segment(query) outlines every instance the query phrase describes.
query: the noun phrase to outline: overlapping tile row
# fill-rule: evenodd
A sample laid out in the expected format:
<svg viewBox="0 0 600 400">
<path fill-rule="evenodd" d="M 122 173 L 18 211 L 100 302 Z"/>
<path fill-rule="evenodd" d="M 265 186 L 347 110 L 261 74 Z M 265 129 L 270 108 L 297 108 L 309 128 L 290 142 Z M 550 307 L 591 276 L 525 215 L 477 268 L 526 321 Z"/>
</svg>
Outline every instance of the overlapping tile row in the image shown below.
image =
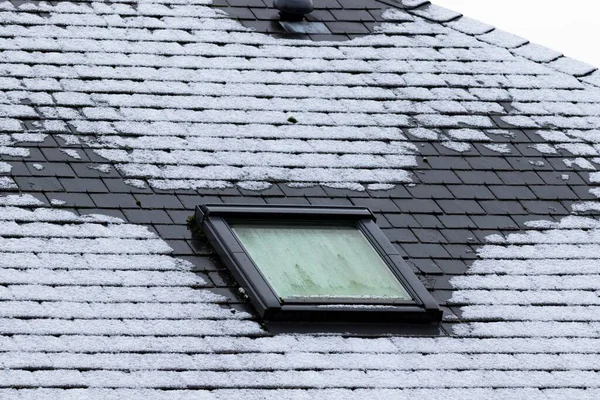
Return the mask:
<svg viewBox="0 0 600 400">
<path fill-rule="evenodd" d="M 537 223 L 539 230 L 507 237 L 492 237 L 468 275 L 453 280 L 458 290 L 451 302 L 461 306 L 462 323 L 456 325 L 453 337 L 435 339 L 402 337 L 373 339 L 303 336 L 269 336 L 249 315 L 218 306 L 226 299 L 206 287 L 206 279 L 191 270 L 191 263 L 168 256 L 170 247 L 143 228 L 104 216 L 78 216 L 70 212 L 45 208 L 33 196 L 3 196 L 1 231 L 3 240 L 0 277 L 2 281 L 0 315 L 3 379 L 5 386 L 63 388 L 128 388 L 187 389 L 182 398 L 199 395 L 192 389 L 241 388 L 410 388 L 535 387 L 539 388 L 588 387 L 599 365 L 596 311 L 598 284 L 593 247 L 597 245 L 596 220 L 568 216 L 560 223 Z M 5 392 L 9 395 L 61 394 L 57 391 L 40 392 Z M 145 392 L 115 391 L 115 395 L 140 397 Z M 279 394 L 295 398 L 294 390 Z M 542 390 L 533 398 L 547 398 Z M 107 393 L 91 391 L 91 397 Z M 60 241 L 69 237 L 69 246 Z"/>
<path fill-rule="evenodd" d="M 247 124 L 286 125 L 292 133 L 296 127 L 409 127 L 413 126 L 494 128 L 495 124 L 487 115 L 507 113 L 497 101 L 501 93 L 494 93 L 495 99 L 481 99 L 482 94 L 454 87 L 464 73 L 476 80 L 482 75 L 481 87 L 582 88 L 582 83 L 566 74 L 557 80 L 553 70 L 514 57 L 507 50 L 489 46 L 465 34 L 419 19 L 404 23 L 383 25 L 380 31 L 398 35 L 370 37 L 334 46 L 310 46 L 302 41 L 281 42 L 261 35 L 240 31 L 233 45 L 194 44 L 199 41 L 215 41 L 220 31 L 210 30 L 208 39 L 202 35 L 208 26 L 196 27 L 185 18 L 157 17 L 152 7 L 135 9 L 136 19 L 114 5 L 115 19 L 99 18 L 112 8 L 104 4 L 97 13 L 89 13 L 90 7 L 64 3 L 47 17 L 39 17 L 35 12 L 46 8 L 39 5 L 5 12 L 4 18 L 8 27 L 2 42 L 4 67 L 11 87 L 21 86 L 20 79 L 42 83 L 46 90 L 27 100 L 29 105 L 12 106 L 24 93 L 7 92 L 6 117 L 66 120 L 72 130 L 95 133 L 103 138 L 90 146 L 140 149 L 168 147 L 173 138 L 158 131 L 149 139 L 138 135 L 126 142 L 114 143 L 114 139 L 106 135 L 106 125 L 131 122 L 141 125 L 145 122 L 204 123 L 190 129 L 215 132 L 221 124 L 234 123 L 243 131 Z M 413 164 L 414 149 L 409 145 L 399 152 L 391 142 L 393 154 L 406 154 L 399 162 L 380 158 L 363 162 L 353 157 L 339 160 L 336 164 L 348 167 L 348 171 L 318 168 L 332 160 L 308 161 L 310 153 L 319 152 L 319 141 L 305 150 L 295 144 L 277 140 L 273 144 L 279 149 L 290 148 L 304 156 L 287 168 L 277 160 L 288 155 L 268 153 L 252 156 L 237 168 L 227 167 L 205 154 L 219 149 L 185 143 L 179 149 L 191 153 L 192 163 L 201 168 L 155 166 L 139 162 L 120 164 L 121 171 L 133 178 L 148 178 L 160 188 L 224 187 L 236 180 L 249 187 L 266 187 L 269 180 L 329 184 L 357 188 L 361 185 L 405 183 L 411 180 L 400 168 Z M 330 99 L 317 102 L 295 98 L 281 99 L 274 93 L 287 91 L 288 96 L 295 91 L 284 83 L 310 83 L 315 72 L 332 71 L 336 76 L 318 76 L 319 92 L 329 93 Z M 597 123 L 597 106 L 574 107 L 579 119 L 562 118 L 558 123 L 591 126 Z M 556 121 L 555 117 L 540 116 L 535 118 L 506 118 L 510 122 L 526 122 L 529 128 Z M 386 154 L 380 143 L 366 140 L 354 143 L 372 153 Z M 236 96 L 219 97 L 236 81 L 253 82 L 263 84 L 234 89 Z M 174 43 L 171 34 L 183 28 L 201 30 L 185 33 L 191 42 Z M 75 40 L 58 28 L 56 38 L 44 28 L 59 24 L 74 29 Z M 243 148 L 273 147 L 251 137 L 238 145 Z M 147 33 L 147 27 L 169 32 L 164 38 L 154 32 L 151 38 L 141 38 L 135 33 Z M 355 94 L 366 85 L 365 96 L 381 100 L 384 95 L 391 101 L 358 100 Z M 110 40 L 105 33 L 117 29 L 124 30 L 124 40 Z M 337 154 L 353 153 L 341 142 L 326 143 L 338 147 Z M 139 79 L 149 91 L 159 90 L 160 94 L 139 95 Z M 307 163 L 311 171 L 294 170 L 296 163 Z M 10 29 L 17 21 L 30 35 Z M 104 36 L 86 26 L 101 26 Z M 392 137 L 399 142 L 407 141 L 399 132 Z M 344 82 L 344 73 L 349 83 L 330 87 L 331 82 Z M 536 113 L 547 114 L 551 112 L 539 106 Z M 242 45 L 244 36 L 255 46 Z M 403 34 L 419 34 L 415 40 Z M 226 84 L 205 85 L 216 80 Z M 298 139 L 307 139 L 300 133 L 294 133 Z M 112 152 L 111 161 L 121 161 Z M 221 25 L 221 30 L 230 30 L 229 25 Z M 376 44 L 386 46 L 381 48 L 366 47 Z M 306 74 L 308 81 L 297 80 Z M 304 89 L 307 97 L 313 88 Z M 255 78 L 245 75 L 256 71 Z M 313 177 L 309 182 L 300 175 Z M 128 133 L 117 129 L 120 136 Z M 348 173 L 356 176 L 353 182 Z"/>
<path fill-rule="evenodd" d="M 512 399 L 597 398 L 599 354 L 597 220 L 569 214 L 597 214 L 597 192 L 589 189 L 596 179 L 599 92 L 582 78 L 516 55 L 519 43 L 513 38 L 509 49 L 498 47 L 492 34 L 481 38 L 430 21 L 454 19 L 448 12 L 391 13 L 380 34 L 343 42 L 284 41 L 252 32 L 199 1 L 70 3 L 29 2 L 16 8 L 9 2 L 2 2 L 0 102 L 4 189 L 27 191 L 37 196 L 2 197 L 0 215 L 0 381 L 2 398 L 293 398 L 477 398 Z M 373 339 L 298 335 L 269 336 L 255 320 L 204 244 L 192 238 L 184 222 L 198 202 L 248 202 L 361 205 L 376 211 L 378 222 L 446 307 L 445 338 L 382 337 Z M 104 217 L 79 215 L 100 212 Z"/>
</svg>

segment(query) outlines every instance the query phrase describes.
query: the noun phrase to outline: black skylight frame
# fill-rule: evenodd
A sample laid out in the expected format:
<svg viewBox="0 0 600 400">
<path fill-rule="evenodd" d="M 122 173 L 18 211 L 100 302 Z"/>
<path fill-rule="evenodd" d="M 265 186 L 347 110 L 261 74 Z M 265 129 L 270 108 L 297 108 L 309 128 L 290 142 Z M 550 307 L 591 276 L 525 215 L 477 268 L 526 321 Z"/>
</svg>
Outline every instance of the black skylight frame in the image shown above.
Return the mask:
<svg viewBox="0 0 600 400">
<path fill-rule="evenodd" d="M 196 221 L 238 283 L 242 287 L 261 318 L 266 321 L 303 322 L 361 322 L 388 324 L 436 323 L 442 319 L 442 310 L 375 222 L 376 218 L 366 207 L 351 207 L 289 206 L 204 204 L 196 207 Z M 243 247 L 231 228 L 231 223 L 263 223 L 267 222 L 285 225 L 285 221 L 295 221 L 323 224 L 332 223 L 350 223 L 362 232 L 390 269 L 412 297 L 413 301 L 391 302 L 375 301 L 331 302 L 323 301 L 309 302 L 305 300 L 282 302 Z M 379 307 L 365 307 L 366 303 Z"/>
</svg>

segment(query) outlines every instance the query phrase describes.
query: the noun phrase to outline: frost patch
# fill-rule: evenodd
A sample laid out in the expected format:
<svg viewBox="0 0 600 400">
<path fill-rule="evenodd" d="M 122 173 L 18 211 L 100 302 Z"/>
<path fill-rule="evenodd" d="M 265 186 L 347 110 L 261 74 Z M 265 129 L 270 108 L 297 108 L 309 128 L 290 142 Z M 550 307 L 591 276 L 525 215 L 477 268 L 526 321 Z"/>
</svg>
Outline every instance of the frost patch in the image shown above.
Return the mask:
<svg viewBox="0 0 600 400">
<path fill-rule="evenodd" d="M 389 8 L 384 11 L 381 16 L 382 19 L 391 22 L 410 22 L 414 21 L 414 17 L 408 13 L 400 9 L 394 8 Z"/>
<path fill-rule="evenodd" d="M 542 154 L 558 154 L 558 152 L 553 145 L 545 144 L 546 143 L 542 143 L 540 144 L 536 144 L 532 146 L 533 148 Z"/>
<path fill-rule="evenodd" d="M 101 164 L 99 165 L 91 165 L 87 167 L 89 168 L 104 173 L 110 173 L 111 169 L 111 166 L 107 164 Z"/>
<path fill-rule="evenodd" d="M 226 299 L 201 287 L 207 284 L 202 277 L 193 271 L 194 265 L 188 261 L 175 259 L 170 256 L 171 248 L 146 227 L 125 223 L 115 224 L 112 218 L 87 216 L 83 217 L 67 211 L 36 207 L 33 211 L 19 207 L 1 206 L 0 211 L 0 279 L 3 283 L 0 293 L 0 316 L 3 333 L 13 335 L 27 333 L 32 335 L 28 343 L 39 350 L 49 350 L 61 334 L 72 334 L 70 345 L 59 351 L 64 359 L 76 357 L 73 341 L 106 349 L 109 344 L 99 335 L 113 335 L 124 344 L 146 335 L 156 335 L 175 343 L 181 340 L 181 336 L 198 337 L 198 333 L 209 335 L 261 335 L 264 331 L 244 313 L 234 313 L 219 305 Z M 39 203 L 30 196 L 0 196 L 2 204 L 32 205 Z M 129 358 L 126 354 L 117 355 L 126 349 L 122 347 L 112 356 Z M 107 366 L 105 359 L 96 365 Z"/>
<path fill-rule="evenodd" d="M 5 162 L 1 162 L 0 160 L 0 173 L 10 173 L 12 169 L 12 166 L 9 164 Z"/>
<path fill-rule="evenodd" d="M 326 182 L 322 182 L 321 185 L 332 188 L 337 189 L 341 189 L 358 191 L 360 192 L 365 191 L 365 187 L 362 185 L 354 183 L 340 183 Z"/>
<path fill-rule="evenodd" d="M 415 137 L 420 139 L 431 140 L 437 140 L 438 138 L 438 133 L 432 130 L 423 128 L 413 128 L 408 131 L 411 135 Z"/>
<path fill-rule="evenodd" d="M 390 190 L 394 188 L 395 186 L 396 185 L 386 184 L 371 184 L 367 186 L 368 191 L 369 190 L 375 191 L 380 190 L 384 191 L 386 190 Z"/>
<path fill-rule="evenodd" d="M 539 160 L 534 160 L 536 161 L 530 160 L 529 163 L 530 164 L 537 167 L 544 167 L 545 165 L 545 163 L 543 161 Z"/>
<path fill-rule="evenodd" d="M 152 187 L 162 190 L 188 189 L 193 190 L 210 188 L 213 189 L 222 189 L 232 187 L 233 185 L 232 183 L 225 181 L 199 180 L 181 180 L 171 179 L 167 180 L 157 179 L 150 179 L 148 181 Z"/>
<path fill-rule="evenodd" d="M 60 134 L 58 135 L 56 135 L 60 138 L 65 142 L 65 145 L 78 145 L 81 143 L 78 137 L 74 135 Z"/>
<path fill-rule="evenodd" d="M 12 147 L 0 146 L 0 155 L 5 155 L 17 157 L 28 157 L 30 154 L 29 150 L 24 148 Z"/>
<path fill-rule="evenodd" d="M 471 145 L 469 143 L 461 142 L 447 141 L 443 141 L 445 142 L 441 142 L 441 145 L 449 149 L 453 150 L 457 152 L 466 152 L 470 150 L 471 149 Z"/>
<path fill-rule="evenodd" d="M 79 160 L 83 159 L 82 158 L 78 152 L 76 150 L 72 149 L 60 149 L 60 151 L 69 156 L 75 159 Z"/>
<path fill-rule="evenodd" d="M 574 159 L 564 159 L 563 162 L 566 166 L 572 168 L 574 165 L 586 170 L 596 170 L 596 168 L 591 162 L 586 159 L 582 158 L 578 158 Z"/>
<path fill-rule="evenodd" d="M 581 143 L 562 143 L 556 145 L 557 148 L 562 149 L 569 151 L 572 155 L 577 156 L 594 156 L 598 155 L 598 152 L 593 146 Z"/>
<path fill-rule="evenodd" d="M 490 129 L 492 130 L 488 130 L 487 133 L 496 135 L 501 136 L 505 138 L 511 139 L 515 137 L 516 135 L 515 133 L 510 131 L 499 129 Z"/>
<path fill-rule="evenodd" d="M 600 203 L 596 202 L 585 202 L 581 203 L 573 204 L 572 208 L 574 212 L 583 212 L 596 211 L 600 211 Z"/>
<path fill-rule="evenodd" d="M 484 144 L 483 146 L 488 149 L 495 152 L 503 154 L 507 154 L 511 153 L 511 150 L 509 145 L 508 144 L 500 143 L 496 143 L 492 144 Z"/>
<path fill-rule="evenodd" d="M 129 179 L 147 179 L 151 186 L 161 189 L 186 189 L 230 187 L 241 182 L 262 182 L 271 184 L 275 182 L 301 182 L 306 180 L 345 184 L 349 187 L 357 187 L 380 182 L 391 184 L 405 183 L 411 179 L 405 168 L 416 165 L 417 146 L 405 140 L 362 140 L 358 141 L 334 140 L 263 139 L 211 137 L 191 137 L 185 138 L 148 136 L 134 138 L 113 135 L 101 139 L 92 147 L 104 147 L 93 151 L 116 164 L 118 170 Z M 396 138 L 398 132 L 390 131 Z"/>
<path fill-rule="evenodd" d="M 7 190 L 11 190 L 18 189 L 18 187 L 12 178 L 3 176 L 0 176 L 0 189 Z"/>
<path fill-rule="evenodd" d="M 247 181 L 243 182 L 239 182 L 238 185 L 240 188 L 253 191 L 260 191 L 265 190 L 271 187 L 272 185 L 271 183 L 265 182 L 250 181 Z"/>
<path fill-rule="evenodd" d="M 15 143 L 22 142 L 38 143 L 42 143 L 45 139 L 47 135 L 46 134 L 38 133 L 16 133 L 11 135 L 11 136 L 14 140 Z"/>
<path fill-rule="evenodd" d="M 4 207 L 0 216 L 0 220 L 31 221 L 46 221 L 75 222 L 82 223 L 87 222 L 110 223 L 119 224 L 125 222 L 119 218 L 98 214 L 91 214 L 79 216 L 67 211 L 42 208 L 36 208 L 33 210 L 28 210 L 16 207 Z"/>
<path fill-rule="evenodd" d="M 0 205 L 7 206 L 40 206 L 44 204 L 44 203 L 33 196 L 29 194 L 25 194 L 21 195 L 11 195 L 0 197 Z"/>
<path fill-rule="evenodd" d="M 589 174 L 589 178 L 591 183 L 600 183 L 600 173 L 598 172 L 594 172 Z"/>
<path fill-rule="evenodd" d="M 579 328 L 587 329 L 590 318 L 588 307 L 553 307 L 554 304 L 592 305 L 600 303 L 595 294 L 584 301 L 581 291 L 594 290 L 598 293 L 600 289 L 600 273 L 598 256 L 600 249 L 600 221 L 594 218 L 571 215 L 557 222 L 544 220 L 530 221 L 525 224 L 529 230 L 504 236 L 497 234 L 486 236 L 487 244 L 478 250 L 479 259 L 474 262 L 465 276 L 453 278 L 451 282 L 457 290 L 449 302 L 464 305 L 462 319 L 472 319 L 477 322 L 456 325 L 455 334 L 473 337 L 547 337 L 577 335 L 575 331 Z M 585 202 L 572 205 L 573 212 L 600 211 L 600 202 Z M 557 324 L 561 321 L 572 323 L 577 320 L 584 322 L 577 327 Z M 589 175 L 592 182 L 600 180 L 599 173 L 593 173 Z M 589 192 L 600 197 L 600 189 L 594 188 Z M 518 307 L 502 308 L 501 304 L 518 304 Z M 589 329 L 584 336 L 594 336 Z M 544 321 L 541 325 L 530 321 Z M 563 174 L 562 179 L 568 179 L 569 175 Z"/>
<path fill-rule="evenodd" d="M 146 182 L 142 180 L 136 179 L 128 179 L 124 180 L 125 185 L 126 184 L 139 189 L 145 189 L 146 187 Z"/>
<path fill-rule="evenodd" d="M 460 141 L 490 141 L 490 138 L 486 134 L 481 131 L 472 129 L 465 129 L 461 130 L 449 130 L 448 135 L 453 139 Z"/>
<path fill-rule="evenodd" d="M 290 182 L 292 183 L 288 183 L 285 185 L 291 188 L 295 188 L 300 189 L 313 187 L 317 185 L 316 183 L 310 182 L 304 182 L 306 183 L 300 182 Z"/>
<path fill-rule="evenodd" d="M 563 142 L 567 142 L 580 141 L 579 139 L 575 139 L 568 136 L 564 133 L 559 131 L 537 131 L 536 133 L 545 140 L 550 142 L 554 142 L 558 143 Z"/>
</svg>

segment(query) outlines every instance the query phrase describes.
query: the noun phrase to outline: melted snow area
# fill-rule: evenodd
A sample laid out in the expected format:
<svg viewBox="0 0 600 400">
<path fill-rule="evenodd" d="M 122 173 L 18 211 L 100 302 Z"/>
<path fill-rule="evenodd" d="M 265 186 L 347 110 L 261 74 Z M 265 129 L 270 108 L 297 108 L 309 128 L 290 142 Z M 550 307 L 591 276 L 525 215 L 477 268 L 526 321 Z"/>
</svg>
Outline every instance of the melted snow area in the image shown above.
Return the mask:
<svg viewBox="0 0 600 400">
<path fill-rule="evenodd" d="M 283 41 L 250 32 L 199 0 L 147 0 L 132 5 L 124 1 L 87 3 L 29 2 L 18 13 L 10 2 L 0 2 L 0 154 L 27 158 L 28 152 L 18 142 L 42 140 L 44 135 L 69 135 L 66 144 L 82 142 L 113 163 L 133 185 L 161 188 L 241 187 L 264 188 L 277 180 L 297 186 L 316 184 L 362 189 L 411 182 L 407 168 L 415 165 L 420 146 L 411 142 L 406 134 L 463 153 L 480 144 L 492 152 L 509 153 L 510 132 L 496 129 L 487 112 L 504 112 L 498 101 L 512 100 L 511 112 L 501 119 L 518 127 L 538 129 L 546 142 L 535 149 L 544 155 L 565 150 L 575 155 L 564 164 L 589 169 L 592 182 L 600 181 L 593 157 L 599 155 L 600 133 L 589 129 L 600 126 L 600 91 L 588 85 L 597 75 L 578 80 L 568 69 L 582 66 L 563 61 L 552 68 L 529 60 L 553 61 L 542 48 L 521 46 L 519 40 L 466 20 L 444 26 L 421 19 L 422 14 L 444 21 L 450 11 L 434 8 L 412 14 L 395 11 L 380 28 L 382 34 L 340 43 Z M 171 249 L 148 229 L 105 216 L 81 216 L 48 207 L 30 195 L 0 196 L 0 399 L 207 399 L 322 399 L 326 400 L 401 399 L 598 399 L 600 393 L 600 222 L 574 214 L 558 223 L 533 222 L 530 230 L 505 237 L 492 236 L 467 275 L 454 279 L 453 303 L 462 310 L 463 321 L 454 324 L 453 337 L 425 338 L 393 337 L 370 339 L 335 336 L 281 335 L 270 337 L 245 313 L 232 313 L 187 262 L 169 256 Z M 42 116 L 39 133 L 26 133 L 19 119 Z M 599 209 L 597 201 L 574 205 L 574 212 Z M 14 180 L 3 175 L 0 188 L 15 189 Z M 11 165 L 0 164 L 0 173 L 9 174 Z"/>
</svg>

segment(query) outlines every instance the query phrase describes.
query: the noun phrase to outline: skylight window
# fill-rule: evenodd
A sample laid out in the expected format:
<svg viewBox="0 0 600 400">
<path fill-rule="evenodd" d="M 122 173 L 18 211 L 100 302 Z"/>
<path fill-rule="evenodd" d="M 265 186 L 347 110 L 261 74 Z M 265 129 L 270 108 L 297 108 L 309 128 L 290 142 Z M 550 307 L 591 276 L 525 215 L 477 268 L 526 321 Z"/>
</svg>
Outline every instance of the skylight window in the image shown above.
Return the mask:
<svg viewBox="0 0 600 400">
<path fill-rule="evenodd" d="M 275 321 L 330 321 L 396 323 L 440 321 L 441 311 L 426 289 L 401 258 L 397 251 L 377 226 L 373 215 L 368 209 L 356 207 L 313 207 L 204 205 L 196 208 L 197 221 L 262 318 Z"/>
<path fill-rule="evenodd" d="M 282 302 L 306 299 L 317 301 L 360 301 L 364 300 L 405 301 L 412 299 L 404 287 L 391 271 L 360 230 L 355 227 L 341 224 L 327 225 L 309 224 L 298 222 L 294 224 L 233 224 L 232 229 L 242 245 Z"/>
</svg>

